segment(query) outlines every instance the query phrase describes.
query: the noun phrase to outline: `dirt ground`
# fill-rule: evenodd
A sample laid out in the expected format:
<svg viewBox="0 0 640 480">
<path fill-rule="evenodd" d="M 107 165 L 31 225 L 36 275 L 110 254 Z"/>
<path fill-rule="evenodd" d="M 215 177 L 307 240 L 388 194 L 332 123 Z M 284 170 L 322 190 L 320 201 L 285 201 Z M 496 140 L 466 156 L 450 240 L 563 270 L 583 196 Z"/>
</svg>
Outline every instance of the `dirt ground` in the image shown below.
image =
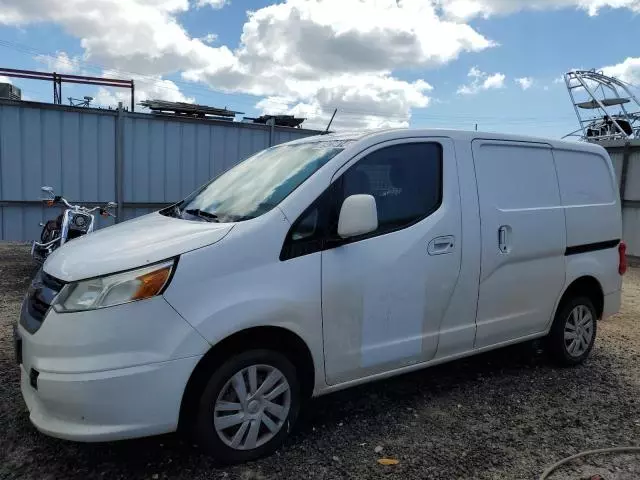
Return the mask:
<svg viewBox="0 0 640 480">
<path fill-rule="evenodd" d="M 26 247 L 0 243 L 0 479 L 243 479 L 294 478 L 298 479 L 371 478 L 408 479 L 537 479 L 546 467 L 560 459 L 584 450 L 640 444 L 640 269 L 631 269 L 625 278 L 622 313 L 600 323 L 596 346 L 589 361 L 576 369 L 553 368 L 543 353 L 531 344 L 506 349 L 323 397 L 309 403 L 296 431 L 276 455 L 250 464 L 220 470 L 194 446 L 173 435 L 104 444 L 78 444 L 46 437 L 32 428 L 19 389 L 19 371 L 13 358 L 11 327 L 18 317 L 20 303 L 33 271 Z M 607 480 L 636 480 L 640 478 L 640 455 L 603 455 L 570 464 L 549 478 L 556 480 L 587 479 L 598 472 Z M 396 466 L 382 466 L 376 462 L 383 455 L 400 461 Z"/>
</svg>

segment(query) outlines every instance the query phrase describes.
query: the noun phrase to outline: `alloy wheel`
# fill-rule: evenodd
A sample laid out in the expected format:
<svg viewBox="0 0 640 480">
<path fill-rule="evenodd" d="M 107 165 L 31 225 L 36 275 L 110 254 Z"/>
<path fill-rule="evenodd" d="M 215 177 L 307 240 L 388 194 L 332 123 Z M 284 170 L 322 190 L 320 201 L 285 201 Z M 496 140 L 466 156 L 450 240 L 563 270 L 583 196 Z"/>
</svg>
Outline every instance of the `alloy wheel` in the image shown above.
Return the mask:
<svg viewBox="0 0 640 480">
<path fill-rule="evenodd" d="M 564 341 L 566 350 L 571 357 L 579 357 L 585 353 L 589 348 L 593 339 L 594 331 L 594 318 L 589 308 L 584 305 L 578 305 L 571 310 L 566 320 L 564 331 Z"/>
</svg>

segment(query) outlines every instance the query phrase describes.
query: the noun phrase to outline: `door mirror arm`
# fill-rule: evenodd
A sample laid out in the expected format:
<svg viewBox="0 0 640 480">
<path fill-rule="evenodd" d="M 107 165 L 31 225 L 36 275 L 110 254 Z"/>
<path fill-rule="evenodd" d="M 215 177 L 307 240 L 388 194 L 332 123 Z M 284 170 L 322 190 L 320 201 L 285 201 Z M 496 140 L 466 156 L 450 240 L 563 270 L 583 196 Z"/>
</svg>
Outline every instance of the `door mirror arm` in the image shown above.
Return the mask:
<svg viewBox="0 0 640 480">
<path fill-rule="evenodd" d="M 340 237 L 335 234 L 327 237 L 324 241 L 323 249 L 326 250 L 336 248 L 348 243 L 350 239 L 345 239 Z"/>
</svg>

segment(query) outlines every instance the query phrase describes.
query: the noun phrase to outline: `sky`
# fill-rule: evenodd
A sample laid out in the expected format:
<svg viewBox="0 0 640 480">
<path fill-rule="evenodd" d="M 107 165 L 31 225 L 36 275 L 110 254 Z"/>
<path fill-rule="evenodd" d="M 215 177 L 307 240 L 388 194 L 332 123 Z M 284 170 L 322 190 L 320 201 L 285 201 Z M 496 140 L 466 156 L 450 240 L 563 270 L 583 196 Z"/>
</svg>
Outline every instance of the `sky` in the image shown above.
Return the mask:
<svg viewBox="0 0 640 480">
<path fill-rule="evenodd" d="M 486 130 L 559 138 L 579 127 L 561 75 L 572 69 L 597 69 L 635 85 L 640 85 L 640 0 L 282 0 L 278 2 L 262 0 L 0 0 L 0 67 L 133 79 L 136 84 L 136 102 L 150 98 L 200 103 L 244 112 L 247 116 L 282 113 L 305 117 L 304 127 L 324 129 L 335 108 L 339 109 L 331 130 L 410 126 Z M 63 98 L 92 96 L 94 106 L 113 107 L 120 101 L 129 104 L 128 90 L 63 84 Z M 52 86 L 49 82 L 13 78 L 8 80 L 22 89 L 25 100 L 52 102 Z"/>
</svg>

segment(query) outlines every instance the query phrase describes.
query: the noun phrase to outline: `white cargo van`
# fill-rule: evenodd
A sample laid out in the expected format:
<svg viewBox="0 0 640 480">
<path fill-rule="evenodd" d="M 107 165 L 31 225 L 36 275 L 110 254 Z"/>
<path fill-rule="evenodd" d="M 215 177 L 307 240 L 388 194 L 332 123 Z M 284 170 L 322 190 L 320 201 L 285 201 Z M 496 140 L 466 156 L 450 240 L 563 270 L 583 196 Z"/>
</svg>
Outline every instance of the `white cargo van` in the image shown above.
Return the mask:
<svg viewBox="0 0 640 480">
<path fill-rule="evenodd" d="M 242 162 L 174 206 L 68 242 L 48 259 L 25 299 L 17 331 L 17 349 L 22 372 L 22 390 L 33 424 L 45 434 L 78 441 L 100 441 L 159 434 L 186 426 L 196 433 L 200 443 L 225 463 L 252 459 L 277 449 L 291 428 L 304 399 L 523 341 L 543 337 L 552 356 L 563 365 L 579 364 L 591 353 L 599 320 L 617 311 L 620 305 L 621 277 L 626 267 L 621 232 L 621 211 L 615 176 L 608 154 L 599 146 L 494 134 L 437 130 L 389 130 L 380 132 L 317 136 L 270 148 Z"/>
</svg>

